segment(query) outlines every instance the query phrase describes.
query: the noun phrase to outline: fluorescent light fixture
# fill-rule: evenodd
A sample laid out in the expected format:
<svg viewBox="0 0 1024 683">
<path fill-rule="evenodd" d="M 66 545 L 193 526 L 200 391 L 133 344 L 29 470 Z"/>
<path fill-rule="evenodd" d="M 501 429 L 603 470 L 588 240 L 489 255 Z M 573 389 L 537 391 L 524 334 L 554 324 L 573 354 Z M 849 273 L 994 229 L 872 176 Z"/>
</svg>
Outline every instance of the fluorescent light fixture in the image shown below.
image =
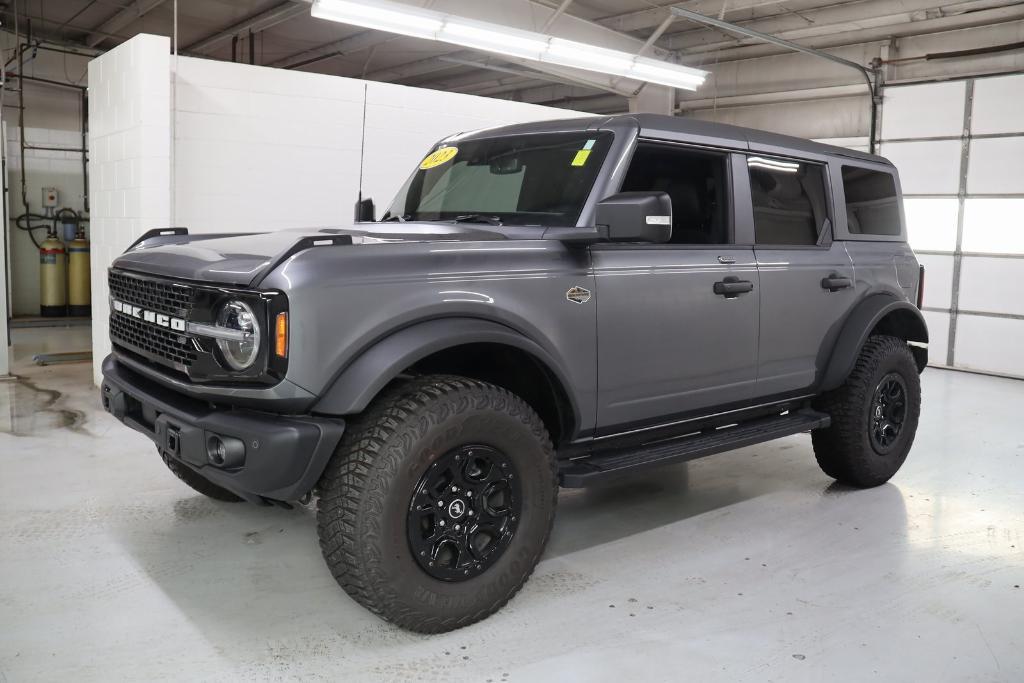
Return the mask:
<svg viewBox="0 0 1024 683">
<path fill-rule="evenodd" d="M 632 68 L 635 56 L 622 52 L 597 47 L 573 41 L 556 38 L 550 38 L 547 52 L 541 56 L 541 61 L 572 67 L 595 71 L 624 75 Z"/>
<path fill-rule="evenodd" d="M 312 16 L 397 34 L 439 41 L 526 60 L 579 69 L 682 89 L 695 90 L 704 82 L 708 72 L 680 65 L 639 56 L 620 51 L 443 13 L 388 0 L 313 0 Z"/>
<path fill-rule="evenodd" d="M 436 34 L 443 26 L 443 18 L 437 13 L 398 3 L 378 3 L 349 0 L 330 0 L 329 2 L 315 1 L 311 12 L 313 16 L 340 22 L 358 25 L 363 27 L 422 38 L 435 39 Z"/>
<path fill-rule="evenodd" d="M 521 32 L 510 29 L 502 30 L 496 29 L 494 25 L 460 18 L 448 17 L 436 39 L 477 49 L 536 61 L 540 59 L 541 54 L 547 50 L 548 44 L 546 40 L 538 39 L 534 34 L 525 31 Z"/>
</svg>

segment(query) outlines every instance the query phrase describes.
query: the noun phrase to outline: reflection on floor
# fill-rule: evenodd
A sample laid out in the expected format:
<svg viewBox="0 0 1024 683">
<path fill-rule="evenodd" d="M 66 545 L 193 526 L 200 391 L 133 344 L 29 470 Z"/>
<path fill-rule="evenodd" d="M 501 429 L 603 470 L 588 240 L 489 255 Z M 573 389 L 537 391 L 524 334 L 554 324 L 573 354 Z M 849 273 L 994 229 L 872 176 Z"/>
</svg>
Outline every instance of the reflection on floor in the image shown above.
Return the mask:
<svg viewBox="0 0 1024 683">
<path fill-rule="evenodd" d="M 562 493 L 555 532 L 544 560 L 521 594 L 495 618 L 451 634 L 426 638 L 391 628 L 360 608 L 338 589 L 319 557 L 312 513 L 216 503 L 195 495 L 167 472 L 147 440 L 101 413 L 88 365 L 34 367 L 32 353 L 78 349 L 89 343 L 87 329 L 15 331 L 15 372 L 22 380 L 0 386 L 0 680 L 298 679 L 498 681 L 535 680 L 1024 680 L 1024 428 L 1024 382 L 930 369 L 923 376 L 925 403 L 918 439 L 908 463 L 890 484 L 863 492 L 836 486 L 816 468 L 806 435 L 645 474 L 602 488 Z"/>
</svg>

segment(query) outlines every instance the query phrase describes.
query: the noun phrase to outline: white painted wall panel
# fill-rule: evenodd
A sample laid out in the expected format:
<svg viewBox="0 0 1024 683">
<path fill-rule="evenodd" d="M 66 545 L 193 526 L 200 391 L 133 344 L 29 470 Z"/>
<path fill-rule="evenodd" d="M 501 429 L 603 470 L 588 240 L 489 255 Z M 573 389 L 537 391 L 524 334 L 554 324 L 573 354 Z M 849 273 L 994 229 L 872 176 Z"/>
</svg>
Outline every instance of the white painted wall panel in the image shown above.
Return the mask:
<svg viewBox="0 0 1024 683">
<path fill-rule="evenodd" d="M 965 203 L 964 226 L 962 246 L 963 250 L 969 252 L 1019 254 L 1024 254 L 1024 198 L 966 198 Z"/>
<path fill-rule="evenodd" d="M 956 355 L 956 365 L 966 369 L 970 369 L 1024 377 L 1024 320 L 966 315 L 960 315 L 957 322 Z"/>
<path fill-rule="evenodd" d="M 1019 137 L 978 139 L 971 141 L 967 185 L 967 193 L 972 194 L 985 194 L 1024 193 L 1024 136 Z M 1024 111 L 1020 111 L 1019 115 L 1024 116 Z"/>
<path fill-rule="evenodd" d="M 920 264 L 926 268 L 924 299 L 924 305 L 928 307 L 947 309 L 951 308 L 953 264 L 953 255 L 918 254 L 917 257 Z"/>
<path fill-rule="evenodd" d="M 960 137 L 963 129 L 963 112 L 965 92 L 965 82 L 960 81 L 889 88 L 884 90 L 882 125 L 882 139 L 892 139 L 938 137 Z"/>
<path fill-rule="evenodd" d="M 954 252 L 956 247 L 957 220 L 958 214 L 958 200 L 954 197 L 946 198 L 908 198 L 903 201 L 907 223 L 909 243 L 914 250 L 943 251 Z"/>
<path fill-rule="evenodd" d="M 954 195 L 958 192 L 959 182 L 960 152 L 961 143 L 958 139 L 945 141 L 932 141 L 885 143 L 881 146 L 881 154 L 890 159 L 899 171 L 903 192 L 907 194 L 939 194 Z"/>
<path fill-rule="evenodd" d="M 922 311 L 929 331 L 929 365 L 946 366 L 950 317 L 949 313 L 930 311 Z"/>
<path fill-rule="evenodd" d="M 1024 297 L 1019 296 L 1020 290 L 1020 283 L 1024 281 L 1024 259 L 1010 258 L 963 257 L 961 265 L 961 280 L 959 296 L 959 309 L 964 310 L 1005 314 L 1024 315 Z M 1024 336 L 1019 341 L 1024 346 Z"/>
<path fill-rule="evenodd" d="M 972 134 L 990 134 L 1024 132 L 1024 113 L 1021 108 L 1024 103 L 1024 75 L 1014 75 L 1001 77 L 983 78 L 975 80 L 971 130 Z"/>
</svg>

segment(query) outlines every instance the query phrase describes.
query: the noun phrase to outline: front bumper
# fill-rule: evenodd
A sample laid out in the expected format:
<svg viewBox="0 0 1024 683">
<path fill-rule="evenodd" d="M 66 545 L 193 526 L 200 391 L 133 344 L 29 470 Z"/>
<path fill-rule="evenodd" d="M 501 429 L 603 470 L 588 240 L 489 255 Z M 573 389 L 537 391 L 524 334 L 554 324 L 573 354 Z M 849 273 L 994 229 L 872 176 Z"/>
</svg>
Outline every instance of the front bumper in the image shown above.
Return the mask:
<svg viewBox="0 0 1024 683">
<path fill-rule="evenodd" d="M 181 462 L 215 484 L 253 502 L 298 500 L 315 486 L 342 436 L 346 424 L 341 419 L 271 414 L 244 409 L 222 408 L 177 393 L 147 378 L 109 356 L 102 363 L 103 382 L 100 394 L 104 408 L 126 425 L 148 436 L 161 452 Z M 228 458 L 215 465 L 210 458 L 210 445 L 218 440 L 227 445 Z"/>
</svg>

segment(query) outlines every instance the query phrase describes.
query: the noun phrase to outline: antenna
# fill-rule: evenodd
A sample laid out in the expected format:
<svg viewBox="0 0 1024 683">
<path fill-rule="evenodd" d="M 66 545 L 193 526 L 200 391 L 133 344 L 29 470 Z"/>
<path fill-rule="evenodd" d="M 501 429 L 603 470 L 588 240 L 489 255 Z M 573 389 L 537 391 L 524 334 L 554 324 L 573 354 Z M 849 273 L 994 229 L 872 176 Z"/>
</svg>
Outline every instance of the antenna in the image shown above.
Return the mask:
<svg viewBox="0 0 1024 683">
<path fill-rule="evenodd" d="M 364 83 L 364 94 L 361 129 L 360 154 L 358 189 L 358 202 L 362 202 L 363 197 L 362 192 L 364 158 L 366 123 L 366 116 L 368 93 L 368 83 Z"/>
</svg>

